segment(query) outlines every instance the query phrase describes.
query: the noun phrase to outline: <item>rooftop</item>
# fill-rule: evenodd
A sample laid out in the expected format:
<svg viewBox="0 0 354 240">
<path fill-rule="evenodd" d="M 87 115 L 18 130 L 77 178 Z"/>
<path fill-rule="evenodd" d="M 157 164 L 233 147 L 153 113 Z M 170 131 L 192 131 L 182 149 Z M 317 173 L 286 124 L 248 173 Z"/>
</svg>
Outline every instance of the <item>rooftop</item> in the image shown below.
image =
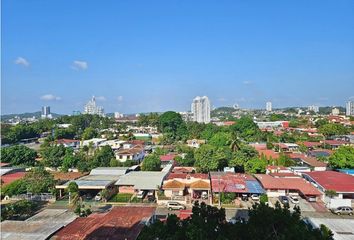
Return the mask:
<svg viewBox="0 0 354 240">
<path fill-rule="evenodd" d="M 155 211 L 155 207 L 136 207 L 126 206 L 124 207 L 115 207 L 110 211 L 106 213 L 102 213 L 92 214 L 85 218 L 78 218 L 57 233 L 53 238 L 57 240 L 69 240 L 73 239 L 84 240 L 102 239 L 121 240 L 132 240 L 136 239 L 147 221 L 151 218 Z"/>
<path fill-rule="evenodd" d="M 321 224 L 323 224 L 329 228 L 333 233 L 334 235 L 334 239 L 339 240 L 352 240 L 354 236 L 354 227 L 353 229 L 354 223 L 354 219 L 349 219 L 319 218 L 310 218 L 308 219 L 311 224 L 317 228 L 319 228 Z"/>
<path fill-rule="evenodd" d="M 296 190 L 300 192 L 304 195 L 321 195 L 321 194 L 312 184 L 301 178 L 276 178 L 266 174 L 255 174 L 256 178 L 261 182 L 262 186 L 266 189 L 271 189 L 292 190 Z"/>
<path fill-rule="evenodd" d="M 162 182 L 167 174 L 169 172 L 149 171 L 132 171 L 134 172 L 129 172 L 128 174 L 121 176 L 119 180 L 115 183 L 115 185 L 122 186 L 133 186 L 135 190 L 136 189 L 151 190 L 157 190 L 159 186 L 161 186 Z"/>
<path fill-rule="evenodd" d="M 349 175 L 344 173 L 332 171 L 315 171 L 313 172 L 309 172 L 303 173 L 304 176 L 308 176 L 326 190 L 334 190 L 337 192 L 354 193 L 354 176 Z"/>
</svg>

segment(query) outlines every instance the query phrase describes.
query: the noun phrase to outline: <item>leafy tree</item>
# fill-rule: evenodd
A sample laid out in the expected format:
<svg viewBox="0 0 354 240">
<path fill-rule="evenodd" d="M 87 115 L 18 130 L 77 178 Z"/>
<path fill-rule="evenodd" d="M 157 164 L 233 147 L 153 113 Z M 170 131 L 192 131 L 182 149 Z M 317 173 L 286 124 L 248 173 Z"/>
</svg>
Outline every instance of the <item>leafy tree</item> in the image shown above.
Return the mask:
<svg viewBox="0 0 354 240">
<path fill-rule="evenodd" d="M 229 163 L 229 166 L 234 167 L 237 172 L 244 172 L 245 170 L 245 164 L 250 160 L 257 157 L 258 155 L 258 153 L 255 148 L 252 147 L 248 145 L 243 145 L 238 151 L 234 153 Z"/>
<path fill-rule="evenodd" d="M 37 168 L 32 168 L 31 171 L 27 172 L 23 180 L 26 182 L 27 187 L 27 191 L 32 193 L 35 194 L 53 192 L 55 184 L 55 182 L 53 176 L 42 167 L 35 167 Z"/>
<path fill-rule="evenodd" d="M 187 127 L 188 135 L 189 135 L 188 138 L 191 139 L 199 139 L 201 138 L 201 134 L 206 127 L 206 125 L 202 123 L 194 122 L 187 122 L 186 127 Z"/>
<path fill-rule="evenodd" d="M 23 145 L 14 145 L 16 146 L 5 147 L 1 148 L 1 162 L 11 163 L 12 165 L 19 166 L 34 166 L 36 163 L 35 159 L 37 155 L 36 151 L 33 150 Z"/>
<path fill-rule="evenodd" d="M 171 137 L 171 140 L 179 140 L 186 136 L 187 135 L 187 131 L 186 126 L 180 114 L 177 113 L 172 111 L 170 111 L 163 113 L 159 118 L 159 130 L 164 134 L 169 134 L 167 135 Z"/>
<path fill-rule="evenodd" d="M 208 144 L 212 145 L 216 147 L 221 147 L 228 146 L 230 142 L 231 136 L 229 133 L 223 132 L 217 132 L 208 142 Z"/>
<path fill-rule="evenodd" d="M 246 172 L 256 174 L 261 173 L 265 173 L 267 164 L 267 160 L 263 157 L 259 158 L 253 158 L 247 161 L 244 166 Z"/>
<path fill-rule="evenodd" d="M 92 168 L 99 167 L 106 167 L 110 165 L 110 163 L 111 159 L 115 159 L 115 155 L 111 147 L 107 145 L 102 147 L 97 151 L 96 151 L 93 157 Z"/>
<path fill-rule="evenodd" d="M 147 156 L 146 156 L 143 161 L 141 169 L 143 170 L 141 171 L 160 171 L 161 167 L 161 162 L 159 156 L 155 154 L 151 154 Z"/>
<path fill-rule="evenodd" d="M 319 129 L 320 133 L 322 133 L 326 138 L 336 135 L 342 135 L 347 134 L 349 133 L 349 129 L 348 129 L 344 126 L 340 124 L 334 123 L 330 123 L 320 126 Z"/>
<path fill-rule="evenodd" d="M 121 162 L 116 159 L 112 158 L 110 161 L 109 166 L 112 167 L 118 167 L 122 165 Z"/>
<path fill-rule="evenodd" d="M 28 124 L 19 124 L 9 128 L 5 133 L 6 133 L 3 138 L 3 143 L 14 144 L 12 143 L 17 143 L 22 139 L 26 139 L 31 138 L 38 137 L 38 132 L 34 129 L 32 125 Z"/>
<path fill-rule="evenodd" d="M 16 202 L 7 204 L 1 207 L 1 221 L 8 220 L 23 220 L 27 218 L 32 215 L 38 210 L 39 206 L 37 203 L 31 201 L 25 200 L 21 200 Z"/>
<path fill-rule="evenodd" d="M 91 139 L 97 137 L 98 135 L 97 131 L 92 127 L 89 127 L 85 129 L 82 135 L 82 139 L 85 140 Z"/>
<path fill-rule="evenodd" d="M 295 165 L 295 161 L 290 158 L 289 156 L 282 153 L 278 156 L 280 157 L 276 160 L 276 164 L 279 166 L 283 166 L 288 167 L 293 166 Z"/>
<path fill-rule="evenodd" d="M 45 166 L 58 168 L 59 167 L 63 165 L 63 160 L 66 152 L 66 148 L 62 145 L 50 145 L 46 147 L 45 147 L 41 150 L 41 154 L 43 158 Z"/>
<path fill-rule="evenodd" d="M 328 124 L 328 120 L 326 119 L 318 119 L 315 121 L 315 125 L 317 129 L 318 128 L 326 124 Z"/>
<path fill-rule="evenodd" d="M 194 155 L 196 162 L 195 160 L 195 165 L 197 168 L 199 172 L 203 172 L 206 173 L 210 171 L 214 171 L 218 169 L 219 169 L 219 159 L 214 157 L 218 149 L 214 146 L 206 144 L 205 144 L 200 147 L 200 148 L 196 150 Z"/>
<path fill-rule="evenodd" d="M 332 154 L 329 158 L 329 162 L 332 168 L 341 169 L 346 168 L 353 169 L 354 167 L 354 148 L 350 146 L 341 146 L 336 150 L 334 154 Z"/>
<path fill-rule="evenodd" d="M 77 208 L 80 203 L 79 187 L 78 186 L 76 182 L 72 181 L 71 181 L 68 186 L 67 190 L 69 194 L 69 203 L 73 208 Z"/>
<path fill-rule="evenodd" d="M 222 129 L 214 124 L 210 123 L 208 124 L 206 124 L 203 131 L 200 133 L 200 137 L 201 139 L 210 140 L 214 135 L 215 134 L 221 130 Z"/>
<path fill-rule="evenodd" d="M 338 195 L 336 191 L 334 190 L 326 190 L 325 193 L 325 195 L 331 198 L 332 198 Z"/>
<path fill-rule="evenodd" d="M 230 128 L 231 131 L 234 132 L 240 137 L 247 141 L 254 141 L 260 138 L 260 131 L 258 127 L 253 121 L 250 117 L 242 117 L 235 123 L 237 124 L 232 125 Z"/>
<path fill-rule="evenodd" d="M 66 172 L 69 168 L 73 168 L 76 167 L 79 160 L 79 157 L 75 156 L 72 148 L 67 148 L 65 152 L 64 159 L 63 157 L 62 171 Z"/>
<path fill-rule="evenodd" d="M 123 167 L 130 167 L 135 165 L 137 163 L 132 160 L 125 160 L 127 161 L 123 162 Z"/>
<path fill-rule="evenodd" d="M 22 179 L 19 179 L 12 182 L 1 188 L 1 193 L 2 197 L 7 195 L 11 197 L 12 196 L 22 194 L 27 192 L 27 186 L 26 182 Z"/>
</svg>

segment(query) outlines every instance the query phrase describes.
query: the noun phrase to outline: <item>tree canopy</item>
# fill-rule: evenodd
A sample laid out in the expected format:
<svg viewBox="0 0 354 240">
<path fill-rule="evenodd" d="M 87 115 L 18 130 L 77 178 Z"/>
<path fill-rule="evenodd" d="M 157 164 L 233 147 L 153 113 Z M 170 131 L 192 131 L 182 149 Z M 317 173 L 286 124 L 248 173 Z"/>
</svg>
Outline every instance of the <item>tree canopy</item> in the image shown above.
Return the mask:
<svg viewBox="0 0 354 240">
<path fill-rule="evenodd" d="M 1 150 L 1 162 L 10 163 L 15 166 L 34 166 L 36 163 L 35 159 L 37 155 L 36 151 L 33 150 L 23 145 L 17 145 L 13 146 L 7 147 L 2 147 Z"/>
<path fill-rule="evenodd" d="M 161 167 L 161 162 L 159 156 L 156 154 L 151 154 L 147 156 L 146 156 L 143 161 L 141 169 L 143 170 L 141 171 L 160 171 Z"/>
<path fill-rule="evenodd" d="M 326 137 L 328 137 L 336 135 L 340 135 L 347 134 L 349 133 L 349 129 L 344 126 L 340 124 L 334 123 L 328 123 L 319 127 L 319 131 Z"/>
<path fill-rule="evenodd" d="M 234 225 L 225 221 L 225 210 L 202 203 L 200 205 L 196 202 L 193 207 L 191 217 L 181 220 L 175 214 L 169 215 L 165 223 L 158 221 L 144 228 L 137 240 L 154 239 L 184 240 L 193 239 L 231 239 L 240 240 L 257 239 L 261 240 L 272 239 L 286 239 L 293 240 L 297 239 L 318 240 L 333 240 L 333 234 L 327 227 L 323 226 L 319 229 L 313 229 L 304 222 L 300 216 L 300 210 L 297 206 L 292 213 L 288 208 L 282 208 L 278 202 L 274 209 L 263 203 L 253 205 L 249 212 L 249 217 L 248 221 L 239 222 Z"/>
<path fill-rule="evenodd" d="M 341 146 L 336 150 L 334 154 L 332 154 L 329 158 L 329 162 L 332 168 L 341 169 L 346 168 L 353 169 L 354 167 L 354 148 L 350 146 Z"/>
</svg>

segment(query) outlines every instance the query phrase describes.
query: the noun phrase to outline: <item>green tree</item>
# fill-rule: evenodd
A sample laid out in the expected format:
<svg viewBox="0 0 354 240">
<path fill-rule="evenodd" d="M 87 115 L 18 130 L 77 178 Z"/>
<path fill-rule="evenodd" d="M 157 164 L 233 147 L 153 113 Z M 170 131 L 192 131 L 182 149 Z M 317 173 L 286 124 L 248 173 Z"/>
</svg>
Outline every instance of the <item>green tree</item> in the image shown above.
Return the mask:
<svg viewBox="0 0 354 240">
<path fill-rule="evenodd" d="M 96 137 L 98 136 L 98 132 L 92 127 L 89 127 L 85 129 L 82 135 L 82 139 L 85 140 L 91 139 Z"/>
<path fill-rule="evenodd" d="M 339 169 L 347 168 L 352 169 L 354 168 L 354 148 L 350 146 L 341 146 L 336 150 L 334 154 L 332 154 L 329 158 L 329 162 L 332 168 Z"/>
<path fill-rule="evenodd" d="M 7 147 L 2 147 L 1 150 L 1 162 L 10 163 L 15 166 L 34 166 L 36 163 L 35 159 L 37 155 L 36 151 L 33 150 L 23 145 L 17 145 L 13 146 Z"/>
<path fill-rule="evenodd" d="M 206 144 L 205 144 L 200 147 L 200 148 L 196 150 L 194 155 L 196 162 L 195 160 L 195 165 L 197 168 L 198 172 L 201 172 L 206 173 L 210 171 L 214 171 L 218 169 L 219 169 L 219 159 L 214 156 L 217 152 L 217 148 L 214 146 Z"/>
<path fill-rule="evenodd" d="M 79 188 L 76 182 L 75 181 L 71 181 L 68 186 L 67 190 L 69 194 L 69 203 L 72 207 L 73 208 L 77 208 L 80 203 L 80 199 Z"/>
<path fill-rule="evenodd" d="M 263 157 L 259 158 L 253 158 L 247 161 L 244 166 L 246 172 L 255 174 L 264 173 L 266 172 L 267 160 Z"/>
<path fill-rule="evenodd" d="M 75 156 L 72 148 L 67 148 L 65 152 L 64 159 L 63 157 L 62 171 L 66 172 L 69 168 L 73 168 L 76 167 L 79 160 L 79 157 Z"/>
<path fill-rule="evenodd" d="M 229 133 L 223 132 L 217 132 L 208 142 L 208 144 L 212 145 L 216 147 L 221 147 L 228 146 L 230 142 L 231 136 Z"/>
<path fill-rule="evenodd" d="M 340 124 L 334 123 L 327 123 L 329 124 L 325 124 L 319 127 L 319 132 L 323 134 L 326 138 L 336 135 L 342 135 L 347 134 L 349 133 L 349 129 L 344 126 Z"/>
<path fill-rule="evenodd" d="M 172 141 L 179 140 L 183 138 L 187 137 L 187 129 L 185 124 L 182 119 L 181 115 L 177 113 L 172 111 L 170 111 L 163 113 L 159 118 L 159 129 L 163 134 L 167 134 L 171 139 Z"/>
<path fill-rule="evenodd" d="M 231 132 L 235 132 L 236 135 L 243 139 L 247 141 L 254 141 L 259 139 L 261 134 L 261 133 L 257 125 L 253 122 L 252 118 L 248 117 L 241 117 L 241 118 L 237 120 L 236 124 L 235 124 L 230 127 Z"/>
<path fill-rule="evenodd" d="M 34 194 L 44 193 L 53 192 L 54 190 L 55 182 L 53 176 L 42 167 L 35 167 L 37 168 L 32 168 L 31 171 L 27 172 L 24 178 L 23 179 L 26 184 L 27 188 L 27 191 Z"/>
<path fill-rule="evenodd" d="M 111 147 L 107 145 L 102 147 L 97 151 L 96 151 L 93 157 L 92 166 L 92 168 L 99 167 L 108 167 L 110 164 L 111 159 L 115 159 L 115 155 Z"/>
<path fill-rule="evenodd" d="M 42 155 L 45 166 L 58 168 L 59 167 L 63 165 L 63 160 L 66 152 L 66 148 L 62 145 L 50 145 L 46 147 L 44 147 L 41 151 L 41 155 Z"/>
<path fill-rule="evenodd" d="M 141 171 L 160 171 L 161 167 L 161 162 L 159 156 L 155 154 L 151 154 L 147 156 L 146 156 L 143 161 L 141 169 L 143 170 Z"/>
</svg>

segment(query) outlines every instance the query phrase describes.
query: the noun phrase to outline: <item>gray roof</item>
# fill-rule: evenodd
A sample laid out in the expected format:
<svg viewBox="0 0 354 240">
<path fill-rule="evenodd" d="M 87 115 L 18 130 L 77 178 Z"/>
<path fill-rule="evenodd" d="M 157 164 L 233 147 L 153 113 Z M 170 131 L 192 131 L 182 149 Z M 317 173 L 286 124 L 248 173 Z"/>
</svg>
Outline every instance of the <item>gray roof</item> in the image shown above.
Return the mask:
<svg viewBox="0 0 354 240">
<path fill-rule="evenodd" d="M 161 185 L 168 172 L 146 171 L 132 171 L 134 172 L 129 172 L 129 173 L 120 177 L 119 179 L 115 184 L 115 185 L 122 186 L 134 186 L 134 189 L 145 190 L 157 190 Z"/>
<path fill-rule="evenodd" d="M 67 188 L 71 181 L 76 182 L 80 190 L 81 189 L 104 189 L 115 182 L 119 179 L 120 175 L 88 175 L 80 178 L 76 180 L 69 181 L 64 184 L 55 187 L 58 188 Z"/>
<path fill-rule="evenodd" d="M 90 173 L 90 175 L 122 175 L 126 173 L 129 168 L 127 167 L 97 167 L 99 168 L 92 169 Z"/>
<path fill-rule="evenodd" d="M 308 218 L 309 221 L 314 227 L 319 228 L 322 223 L 326 226 L 333 232 L 334 236 L 333 236 L 335 240 L 348 240 L 353 239 L 354 231 L 354 227 L 353 229 L 354 223 L 354 219 L 347 219 L 327 218 L 314 218 L 310 217 L 312 218 Z"/>
<path fill-rule="evenodd" d="M 77 218 L 75 214 L 65 209 L 45 209 L 37 214 L 30 218 L 25 221 L 11 221 L 7 220 L 1 223 L 1 239 L 8 240 L 22 239 L 23 240 L 39 240 L 46 239 L 61 228 L 65 226 Z"/>
</svg>

